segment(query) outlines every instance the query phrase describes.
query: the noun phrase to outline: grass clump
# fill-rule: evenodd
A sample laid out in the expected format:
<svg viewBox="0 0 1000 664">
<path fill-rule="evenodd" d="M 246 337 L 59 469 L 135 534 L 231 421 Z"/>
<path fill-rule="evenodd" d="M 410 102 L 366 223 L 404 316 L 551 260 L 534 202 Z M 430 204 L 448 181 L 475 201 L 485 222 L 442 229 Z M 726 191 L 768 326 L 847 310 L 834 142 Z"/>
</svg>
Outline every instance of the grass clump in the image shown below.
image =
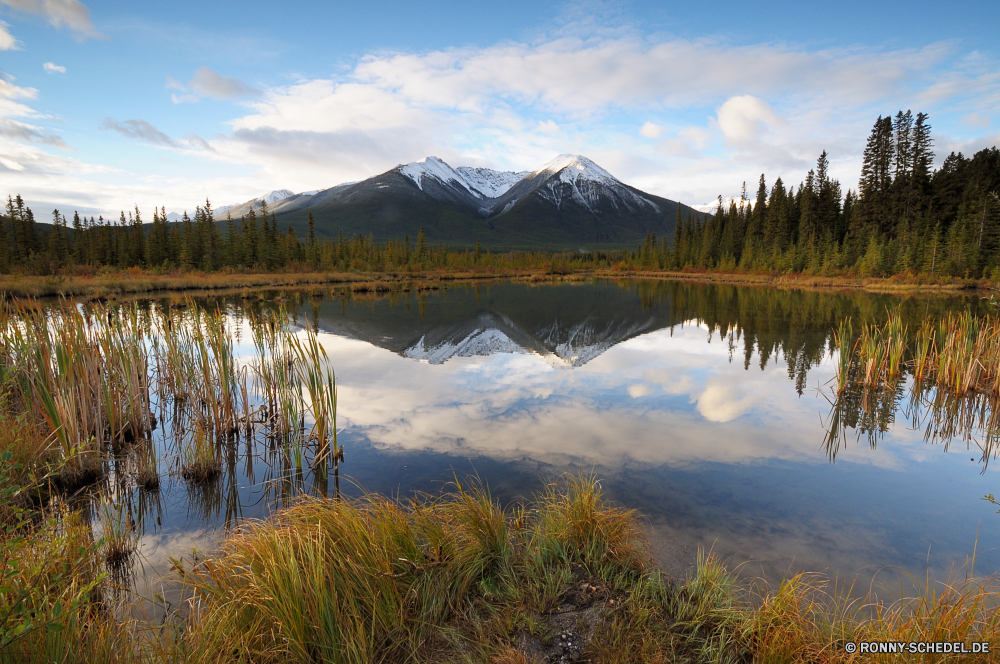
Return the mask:
<svg viewBox="0 0 1000 664">
<path fill-rule="evenodd" d="M 201 426 L 196 424 L 193 435 L 184 440 L 181 445 L 181 476 L 186 480 L 196 482 L 207 482 L 217 478 L 221 471 L 221 460 L 216 443 L 212 441 Z"/>
<path fill-rule="evenodd" d="M 436 498 L 424 496 L 404 503 L 371 494 L 357 500 L 328 501 L 308 498 L 265 522 L 254 523 L 228 539 L 219 556 L 182 572 L 182 578 L 198 592 L 200 608 L 190 625 L 188 656 L 196 661 L 406 662 L 454 659 L 461 651 L 493 656 L 520 631 L 545 633 L 536 614 L 553 608 L 575 574 L 613 577 L 628 569 L 637 574 L 647 557 L 632 514 L 606 505 L 595 482 L 581 479 L 568 482 L 567 491 L 549 490 L 539 497 L 537 513 L 521 508 L 503 510 L 477 481 L 468 487 L 457 481 L 454 490 Z"/>
<path fill-rule="evenodd" d="M 152 441 L 146 441 L 135 448 L 135 479 L 136 485 L 145 491 L 151 493 L 157 491 L 160 487 L 160 478 L 158 470 L 158 460 L 155 447 Z"/>
</svg>

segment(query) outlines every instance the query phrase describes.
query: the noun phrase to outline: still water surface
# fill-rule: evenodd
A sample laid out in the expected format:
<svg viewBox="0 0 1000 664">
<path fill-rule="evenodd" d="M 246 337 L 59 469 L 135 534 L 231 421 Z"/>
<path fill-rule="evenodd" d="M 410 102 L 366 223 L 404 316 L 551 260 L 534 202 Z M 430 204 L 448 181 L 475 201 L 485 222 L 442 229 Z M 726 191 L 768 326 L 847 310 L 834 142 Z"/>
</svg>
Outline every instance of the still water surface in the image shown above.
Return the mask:
<svg viewBox="0 0 1000 664">
<path fill-rule="evenodd" d="M 365 298 L 343 291 L 284 294 L 279 298 L 298 324 L 316 328 L 338 377 L 340 440 L 347 452 L 340 489 L 356 496 L 362 489 L 405 496 L 417 491 L 438 492 L 454 475 L 478 474 L 502 502 L 527 497 L 563 472 L 594 471 L 612 500 L 641 511 L 659 562 L 675 575 L 691 568 L 699 547 L 712 548 L 747 575 L 776 580 L 801 569 L 867 581 L 883 566 L 940 579 L 963 564 L 977 545 L 976 573 L 1000 572 L 1000 514 L 981 497 L 1000 492 L 997 464 L 981 448 L 983 431 L 971 431 L 968 440 L 927 440 L 905 396 L 877 417 L 873 431 L 850 429 L 832 446 L 827 443 L 835 359 L 830 329 L 843 317 L 877 319 L 896 306 L 910 319 L 967 307 L 980 314 L 990 305 L 979 298 L 911 297 L 905 299 L 861 293 L 821 293 L 664 282 L 591 282 L 551 285 L 500 283 Z M 136 589 L 148 597 L 158 590 L 170 557 L 187 556 L 193 547 L 209 552 L 228 528 L 247 518 L 263 517 L 298 492 L 331 493 L 332 487 L 309 476 L 283 476 L 269 455 L 246 447 L 227 454 L 223 476 L 209 487 L 190 486 L 174 474 L 177 460 L 163 454 L 164 483 L 158 497 L 146 497 Z M 217 298 L 238 319 L 247 308 L 278 307 L 275 301 Z"/>
</svg>

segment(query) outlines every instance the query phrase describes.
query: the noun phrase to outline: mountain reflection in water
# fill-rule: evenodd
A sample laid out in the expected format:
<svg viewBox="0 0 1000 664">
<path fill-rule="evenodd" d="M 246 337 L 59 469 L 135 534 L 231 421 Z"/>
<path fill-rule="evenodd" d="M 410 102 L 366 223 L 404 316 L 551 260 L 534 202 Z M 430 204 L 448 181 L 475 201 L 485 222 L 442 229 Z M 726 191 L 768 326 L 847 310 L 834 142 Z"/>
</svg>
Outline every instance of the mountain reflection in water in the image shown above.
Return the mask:
<svg viewBox="0 0 1000 664">
<path fill-rule="evenodd" d="M 844 317 L 880 321 L 894 307 L 909 321 L 965 307 L 981 315 L 989 305 L 975 297 L 896 297 L 863 293 L 812 292 L 658 281 L 589 281 L 538 285 L 504 282 L 358 295 L 345 288 L 285 293 L 279 300 L 213 298 L 239 319 L 250 309 L 286 307 L 298 324 L 316 327 L 338 377 L 340 438 L 348 454 L 342 470 L 358 484 L 342 483 L 348 494 L 365 490 L 404 495 L 417 491 L 438 491 L 454 474 L 477 472 L 503 502 L 528 496 L 561 472 L 595 471 L 611 498 L 643 512 L 659 559 L 674 573 L 691 566 L 698 546 L 710 547 L 736 564 L 750 560 L 743 573 L 777 579 L 800 568 L 869 577 L 881 566 L 896 566 L 919 577 L 944 577 L 952 565 L 961 566 L 978 541 L 977 573 L 1000 571 L 1000 516 L 981 497 L 1000 488 L 995 464 L 985 468 L 973 440 L 924 440 L 923 431 L 884 417 L 876 445 L 853 428 L 836 430 L 837 449 L 831 454 L 829 382 L 835 373 L 831 329 Z M 151 567 L 196 545 L 208 550 L 224 528 L 244 518 L 262 516 L 298 493 L 329 491 L 315 477 L 283 473 L 278 455 L 233 450 L 216 489 L 189 488 L 175 477 L 163 488 L 157 529 L 143 541 Z M 906 403 L 890 399 L 889 409 L 903 409 Z"/>
</svg>

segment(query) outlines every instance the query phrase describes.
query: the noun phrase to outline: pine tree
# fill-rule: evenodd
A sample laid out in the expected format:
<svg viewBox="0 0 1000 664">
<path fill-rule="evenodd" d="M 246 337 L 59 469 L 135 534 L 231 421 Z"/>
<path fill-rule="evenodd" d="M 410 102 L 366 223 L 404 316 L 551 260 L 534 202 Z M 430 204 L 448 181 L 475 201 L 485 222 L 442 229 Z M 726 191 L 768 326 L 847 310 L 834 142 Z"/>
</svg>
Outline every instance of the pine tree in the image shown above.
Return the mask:
<svg viewBox="0 0 1000 664">
<path fill-rule="evenodd" d="M 83 224 L 78 211 L 74 211 L 74 215 L 72 223 L 73 231 L 73 240 L 72 244 L 73 248 L 72 252 L 74 260 L 77 264 L 83 264 L 86 262 L 84 236 L 83 233 Z"/>
<path fill-rule="evenodd" d="M 763 238 L 767 215 L 767 198 L 768 194 L 765 179 L 765 175 L 762 173 L 759 180 L 759 184 L 748 226 L 747 237 L 748 241 L 760 242 Z"/>
<path fill-rule="evenodd" d="M 146 248 L 145 246 L 146 238 L 138 205 L 135 208 L 135 214 L 131 229 L 130 237 L 132 253 L 132 265 L 140 266 L 145 262 L 146 254 Z"/>
<path fill-rule="evenodd" d="M 418 261 L 422 261 L 425 256 L 427 249 L 426 239 L 425 237 L 424 228 L 421 226 L 418 232 L 417 243 L 415 254 L 415 259 Z"/>
<path fill-rule="evenodd" d="M 767 205 L 767 212 L 765 224 L 764 237 L 765 246 L 773 253 L 781 253 L 788 247 L 790 240 L 790 233 L 788 215 L 788 199 L 782 180 L 779 176 L 773 185 Z"/>
</svg>

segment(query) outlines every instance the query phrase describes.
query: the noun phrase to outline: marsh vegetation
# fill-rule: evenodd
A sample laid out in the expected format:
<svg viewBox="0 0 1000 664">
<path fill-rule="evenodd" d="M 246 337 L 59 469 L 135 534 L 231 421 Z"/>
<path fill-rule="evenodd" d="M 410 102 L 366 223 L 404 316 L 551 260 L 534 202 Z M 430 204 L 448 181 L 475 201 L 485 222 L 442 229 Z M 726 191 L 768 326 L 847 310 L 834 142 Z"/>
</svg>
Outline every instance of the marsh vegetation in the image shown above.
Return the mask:
<svg viewBox="0 0 1000 664">
<path fill-rule="evenodd" d="M 838 351 L 833 401 L 825 444 L 828 456 L 833 459 L 845 443 L 848 429 L 856 430 L 859 436 L 866 435 L 873 447 L 900 413 L 913 429 L 923 431 L 924 440 L 948 446 L 955 440 L 977 447 L 984 473 L 990 460 L 997 454 L 1000 431 L 1000 319 L 992 315 L 978 317 L 968 311 L 915 320 L 912 329 L 897 312 L 889 311 L 883 323 L 864 323 L 855 335 L 851 318 L 842 319 L 833 335 Z"/>
<path fill-rule="evenodd" d="M 997 643 L 1000 583 L 977 575 L 972 563 L 946 580 L 909 578 L 904 600 L 892 602 L 822 575 L 790 574 L 781 584 L 752 579 L 706 552 L 686 577 L 669 578 L 654 564 L 641 515 L 612 503 L 593 475 L 567 474 L 526 499 L 500 501 L 480 478 L 453 478 L 441 491 L 396 496 L 338 491 L 344 451 L 338 423 L 338 388 L 317 322 L 296 318 L 293 303 L 260 303 L 250 295 L 241 309 L 180 298 L 149 304 L 1 303 L 0 551 L 0 662 L 40 661 L 177 662 L 283 661 L 312 662 L 525 662 L 560 661 L 647 662 L 851 661 L 842 648 L 850 640 L 987 640 Z M 714 301 L 698 297 L 690 287 L 642 282 L 626 285 L 639 300 L 642 320 L 668 300 L 670 326 L 695 318 L 749 369 L 753 356 L 763 365 L 783 354 L 795 391 L 804 389 L 806 371 L 840 341 L 845 374 L 835 381 L 844 424 L 889 416 L 900 404 L 900 381 L 913 383 L 919 357 L 923 382 L 941 402 L 940 435 L 960 436 L 963 424 L 992 411 L 948 404 L 993 397 L 995 324 L 978 316 L 942 314 L 932 327 L 848 296 L 832 301 L 813 294 L 771 294 L 720 288 Z M 176 480 L 187 494 L 187 509 L 207 521 L 224 512 L 219 547 L 177 557 L 165 582 L 179 589 L 185 600 L 150 619 L 148 606 L 166 601 L 140 595 L 130 583 L 142 561 L 141 539 L 160 518 L 163 487 Z M 399 313 L 416 297 L 415 318 L 431 315 L 424 294 L 360 287 L 343 290 L 339 303 L 373 312 L 377 302 L 393 303 Z M 242 517 L 240 477 L 272 487 L 277 510 L 264 520 Z M 782 333 L 775 322 L 787 313 L 820 322 Z M 884 410 L 870 415 L 852 399 L 867 392 Z M 954 364 L 971 351 L 983 367 L 969 381 L 967 365 Z M 831 335 L 845 311 L 861 322 L 857 336 L 846 322 Z M 260 457 L 273 472 L 254 478 L 251 460 Z"/>
</svg>

